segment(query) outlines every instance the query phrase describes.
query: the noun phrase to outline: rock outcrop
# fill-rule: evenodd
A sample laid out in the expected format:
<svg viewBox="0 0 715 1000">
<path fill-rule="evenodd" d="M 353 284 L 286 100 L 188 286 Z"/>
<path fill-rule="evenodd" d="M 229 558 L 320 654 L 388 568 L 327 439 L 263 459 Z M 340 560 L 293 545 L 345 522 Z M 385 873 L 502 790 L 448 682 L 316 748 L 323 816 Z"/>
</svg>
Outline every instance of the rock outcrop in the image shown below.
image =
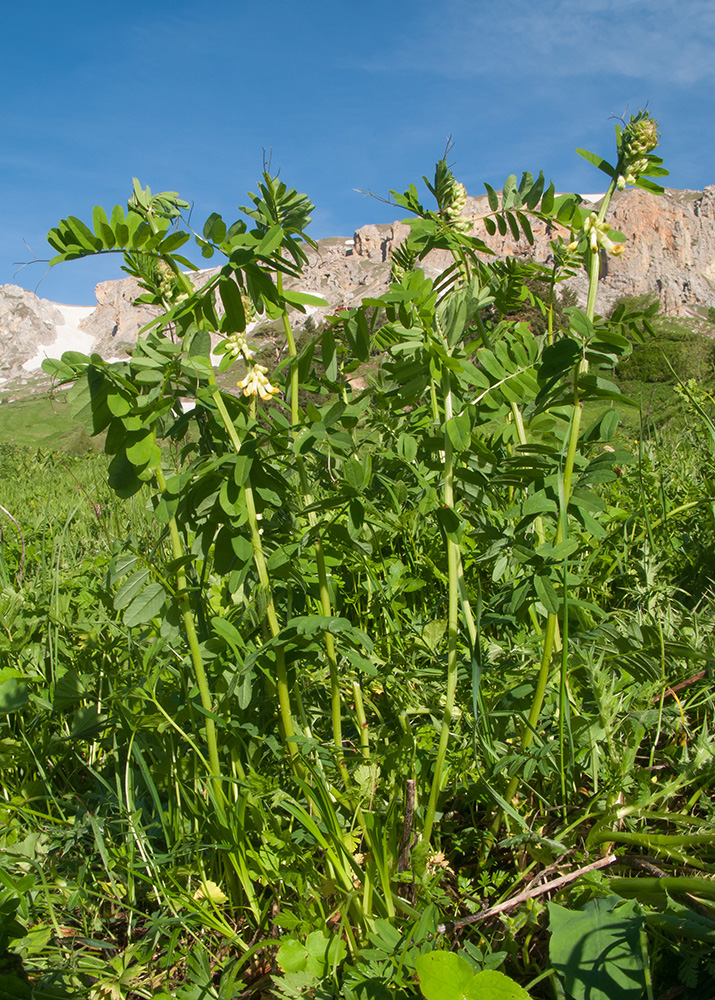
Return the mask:
<svg viewBox="0 0 715 1000">
<path fill-rule="evenodd" d="M 700 192 L 668 189 L 662 198 L 636 188 L 615 194 L 608 217 L 612 226 L 625 234 L 627 247 L 623 256 L 603 258 L 603 281 L 598 303 L 603 312 L 619 297 L 649 294 L 657 296 L 663 311 L 672 315 L 704 316 L 715 303 L 715 184 Z M 391 253 L 410 233 L 404 221 L 381 225 L 367 225 L 356 231 L 352 239 L 334 238 L 319 240 L 316 248 L 307 248 L 308 263 L 299 288 L 323 297 L 328 304 L 323 313 L 355 305 L 365 297 L 377 296 L 388 287 Z M 6 382 L 22 375 L 22 366 L 43 347 L 51 356 L 63 319 L 60 307 L 14 285 L 0 286 L 0 379 Z M 132 278 L 97 284 L 97 305 L 90 316 L 80 321 L 79 330 L 93 341 L 92 349 L 107 357 L 121 356 L 135 341 L 140 328 L 156 315 L 156 310 L 132 305 L 140 290 Z M 505 237 L 487 235 L 481 219 L 489 212 L 486 196 L 468 198 L 465 214 L 471 222 L 473 233 L 483 239 L 498 256 L 517 255 L 548 262 L 551 255 L 550 241 L 558 235 L 556 227 L 537 222 L 533 224 L 535 242 L 532 248 L 526 240 L 514 241 L 510 233 Z M 450 262 L 445 252 L 434 252 L 423 262 L 427 274 L 436 274 Z M 571 279 L 580 301 L 586 301 L 586 274 Z M 212 272 L 198 272 L 193 280 L 204 281 Z"/>
<path fill-rule="evenodd" d="M 56 326 L 62 323 L 62 318 L 53 302 L 38 298 L 35 294 L 15 285 L 9 284 L 0 288 L 0 378 L 6 380 L 26 361 L 37 353 L 39 348 L 51 345 L 56 338 Z"/>
</svg>

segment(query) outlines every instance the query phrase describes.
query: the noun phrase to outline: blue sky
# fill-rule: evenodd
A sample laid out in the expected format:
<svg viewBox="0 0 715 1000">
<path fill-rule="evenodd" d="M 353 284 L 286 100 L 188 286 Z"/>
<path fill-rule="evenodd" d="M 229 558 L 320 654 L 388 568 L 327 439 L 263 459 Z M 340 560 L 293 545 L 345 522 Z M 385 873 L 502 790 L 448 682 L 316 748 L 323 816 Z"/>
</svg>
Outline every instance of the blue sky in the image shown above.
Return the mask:
<svg viewBox="0 0 715 1000">
<path fill-rule="evenodd" d="M 271 152 L 274 172 L 315 201 L 312 236 L 349 236 L 361 224 L 399 219 L 401 212 L 355 192 L 360 188 L 384 196 L 432 172 L 450 134 L 455 142 L 449 160 L 471 194 L 483 193 L 482 180 L 500 188 L 508 173 L 543 169 L 559 190 L 591 192 L 603 189 L 603 177 L 573 153 L 581 145 L 609 158 L 614 148 L 612 115 L 631 113 L 647 103 L 662 128 L 661 154 L 671 172 L 669 187 L 699 189 L 715 182 L 715 4 L 710 0 L 542 0 L 347 0 L 218 0 L 202 5 L 184 0 L 37 1 L 4 10 L 0 87 L 0 284 L 14 282 L 61 303 L 92 304 L 96 281 L 122 276 L 117 256 L 62 265 L 48 273 L 42 263 L 18 271 L 16 263 L 51 256 L 45 233 L 68 213 L 89 219 L 94 204 L 126 203 L 133 175 L 156 191 L 175 190 L 194 203 L 194 225 L 216 210 L 232 222 L 261 174 L 264 148 Z"/>
</svg>

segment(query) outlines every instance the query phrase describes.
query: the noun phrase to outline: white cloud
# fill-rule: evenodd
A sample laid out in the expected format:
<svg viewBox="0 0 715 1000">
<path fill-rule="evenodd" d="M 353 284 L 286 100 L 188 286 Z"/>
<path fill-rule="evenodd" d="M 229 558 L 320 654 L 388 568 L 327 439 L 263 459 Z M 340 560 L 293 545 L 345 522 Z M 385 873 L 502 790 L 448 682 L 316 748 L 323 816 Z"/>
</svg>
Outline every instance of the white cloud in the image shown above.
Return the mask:
<svg viewBox="0 0 715 1000">
<path fill-rule="evenodd" d="M 362 69 L 410 70 L 451 78 L 493 78 L 496 87 L 504 77 L 528 80 L 535 74 L 555 79 L 616 74 L 638 79 L 690 86 L 715 77 L 715 7 L 710 0 L 681 0 L 676 6 L 669 0 L 556 0 L 539 5 L 527 0 L 445 0 L 438 6 L 415 5 L 421 16 L 416 15 L 411 30 L 406 32 L 400 49 L 385 62 L 382 55 L 360 62 Z"/>
</svg>

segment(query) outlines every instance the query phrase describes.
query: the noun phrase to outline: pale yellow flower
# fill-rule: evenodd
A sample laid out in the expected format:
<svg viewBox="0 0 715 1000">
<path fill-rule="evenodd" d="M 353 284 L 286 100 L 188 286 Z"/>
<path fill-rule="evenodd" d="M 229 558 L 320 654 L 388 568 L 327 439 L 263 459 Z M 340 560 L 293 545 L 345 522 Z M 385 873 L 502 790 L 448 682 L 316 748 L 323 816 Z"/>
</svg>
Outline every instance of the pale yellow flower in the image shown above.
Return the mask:
<svg viewBox="0 0 715 1000">
<path fill-rule="evenodd" d="M 279 388 L 272 385 L 267 378 L 265 374 L 267 370 L 263 365 L 253 365 L 246 376 L 238 383 L 238 387 L 242 390 L 244 396 L 259 396 L 262 400 L 267 401 L 280 392 Z"/>
<path fill-rule="evenodd" d="M 623 254 L 625 248 L 623 243 L 615 243 L 608 235 L 611 227 L 605 222 L 599 222 L 597 214 L 593 211 L 586 220 L 583 227 L 585 233 L 588 237 L 592 254 L 598 253 L 599 246 L 616 257 Z"/>
</svg>

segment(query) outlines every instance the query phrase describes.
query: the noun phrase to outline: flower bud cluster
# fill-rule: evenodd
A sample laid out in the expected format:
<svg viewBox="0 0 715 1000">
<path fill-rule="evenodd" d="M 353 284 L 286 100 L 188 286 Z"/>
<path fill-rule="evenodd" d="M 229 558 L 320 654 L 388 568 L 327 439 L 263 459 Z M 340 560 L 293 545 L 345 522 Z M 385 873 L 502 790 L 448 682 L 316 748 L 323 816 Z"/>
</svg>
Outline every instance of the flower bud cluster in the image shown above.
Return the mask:
<svg viewBox="0 0 715 1000">
<path fill-rule="evenodd" d="M 246 376 L 238 383 L 238 387 L 242 390 L 244 396 L 259 396 L 262 400 L 267 401 L 280 392 L 279 388 L 272 385 L 267 378 L 265 374 L 267 370 L 263 365 L 253 365 Z"/>
<path fill-rule="evenodd" d="M 446 197 L 440 213 L 447 223 L 458 232 L 467 233 L 471 230 L 470 222 L 462 216 L 467 202 L 466 190 L 463 184 L 452 178 L 446 193 Z"/>
<path fill-rule="evenodd" d="M 615 256 L 619 256 L 623 254 L 624 250 L 624 244 L 620 243 L 615 243 L 609 236 L 610 226 L 605 222 L 599 222 L 597 214 L 593 211 L 585 221 L 583 227 L 584 232 L 587 236 L 589 241 L 591 252 L 596 254 L 600 247 Z"/>
<path fill-rule="evenodd" d="M 659 137 L 658 132 L 658 123 L 652 118 L 647 116 L 639 119 L 632 119 L 623 130 L 621 142 L 621 155 L 623 167 L 623 172 L 617 177 L 617 186 L 619 190 L 623 190 L 627 184 L 636 184 L 638 177 L 648 168 L 648 156 L 657 146 Z"/>
<path fill-rule="evenodd" d="M 155 278 L 160 295 L 165 299 L 171 299 L 176 289 L 176 276 L 173 270 L 165 260 L 160 260 L 156 263 L 155 270 Z"/>
<path fill-rule="evenodd" d="M 242 356 L 246 361 L 254 356 L 255 352 L 249 348 L 246 340 L 245 331 L 240 331 L 227 338 L 225 342 L 225 352 L 235 358 Z"/>
<path fill-rule="evenodd" d="M 250 323 L 256 321 L 258 317 L 258 315 L 253 301 L 249 295 L 242 295 L 241 299 L 245 315 L 246 323 Z"/>
</svg>

